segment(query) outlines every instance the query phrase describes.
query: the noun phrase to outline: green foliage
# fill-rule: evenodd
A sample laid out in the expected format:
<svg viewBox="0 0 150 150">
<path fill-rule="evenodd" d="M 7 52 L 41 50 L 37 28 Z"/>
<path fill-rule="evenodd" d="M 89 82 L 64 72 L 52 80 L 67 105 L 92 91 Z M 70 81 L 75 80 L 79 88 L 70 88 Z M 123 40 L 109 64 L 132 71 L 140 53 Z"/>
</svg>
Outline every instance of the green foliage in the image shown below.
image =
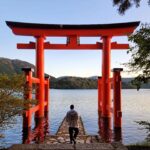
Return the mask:
<svg viewBox="0 0 150 150">
<path fill-rule="evenodd" d="M 0 128 L 5 127 L 6 127 L 11 124 L 14 123 L 16 114 L 17 115 L 21 115 L 23 111 L 24 110 L 29 108 L 31 103 L 32 104 L 35 102 L 33 101 L 24 100 L 24 89 L 26 93 L 29 89 L 30 88 L 26 87 L 25 80 L 24 76 L 20 74 L 15 74 L 11 76 L 9 76 L 5 74 L 0 74 Z"/>
<path fill-rule="evenodd" d="M 129 63 L 128 62 L 128 67 L 130 68 L 132 72 L 139 73 L 139 74 L 132 83 L 137 86 L 138 90 L 139 89 L 142 83 L 148 83 L 148 82 L 150 78 L 150 24 L 143 24 L 140 29 L 130 36 L 129 37 L 129 41 L 131 41 L 134 45 L 130 48 L 131 49 L 127 52 L 133 54 L 131 55 L 132 57 Z"/>
<path fill-rule="evenodd" d="M 126 11 L 127 10 L 133 6 L 134 5 L 137 7 L 141 6 L 140 5 L 141 0 L 113 0 L 113 4 L 118 7 L 118 11 L 120 14 L 124 14 Z M 147 0 L 148 4 L 149 6 L 150 4 L 150 0 Z"/>
<path fill-rule="evenodd" d="M 92 78 L 88 78 L 72 77 L 66 77 L 56 78 L 52 76 L 50 76 L 50 88 L 59 89 L 97 89 L 97 79 L 96 77 Z M 21 73 L 21 67 L 30 67 L 35 68 L 34 65 L 30 64 L 30 63 L 19 60 L 13 60 L 5 58 L 0 58 L 0 72 L 3 73 L 7 74 L 9 78 L 10 77 L 11 79 L 11 77 L 14 73 L 19 74 Z M 136 86 L 131 84 L 131 78 L 123 78 L 122 81 L 122 88 L 127 89 L 135 89 L 136 87 Z M 142 88 L 150 88 L 150 84 L 145 84 L 140 87 Z M 35 88 L 37 87 L 33 85 L 33 88 Z M 19 79 L 19 76 L 18 77 Z"/>
<path fill-rule="evenodd" d="M 136 121 L 136 123 L 137 123 L 141 126 L 143 127 L 140 129 L 146 129 L 148 134 L 146 140 L 145 138 L 146 141 L 145 142 L 150 142 L 150 122 L 146 121 Z M 150 144 L 150 143 L 149 143 L 149 144 Z"/>
</svg>

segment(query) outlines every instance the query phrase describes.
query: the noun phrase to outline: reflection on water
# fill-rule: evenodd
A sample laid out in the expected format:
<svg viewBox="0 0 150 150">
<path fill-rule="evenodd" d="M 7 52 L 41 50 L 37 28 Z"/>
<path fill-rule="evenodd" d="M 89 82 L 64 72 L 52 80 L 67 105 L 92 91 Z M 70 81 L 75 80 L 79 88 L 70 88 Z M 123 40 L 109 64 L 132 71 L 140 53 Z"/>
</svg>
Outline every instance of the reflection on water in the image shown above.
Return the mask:
<svg viewBox="0 0 150 150">
<path fill-rule="evenodd" d="M 139 125 L 134 122 L 136 121 L 145 120 L 150 121 L 150 110 L 149 108 L 150 104 L 150 100 L 149 98 L 150 94 L 150 90 L 142 90 L 138 91 L 134 90 L 122 90 L 122 108 L 123 116 L 122 121 L 123 125 L 122 130 L 112 130 L 114 129 L 109 127 L 113 120 L 109 121 L 101 120 L 97 112 L 97 90 L 51 90 L 50 93 L 49 117 L 48 122 L 42 123 L 38 125 L 33 122 L 32 125 L 32 130 L 28 133 L 28 137 L 25 133 L 22 137 L 22 117 L 19 116 L 17 119 L 17 124 L 12 127 L 5 130 L 0 131 L 1 133 L 5 135 L 6 138 L 0 139 L 0 146 L 9 146 L 15 143 L 22 143 L 22 138 L 24 143 L 29 142 L 34 142 L 38 143 L 39 139 L 43 140 L 44 135 L 48 134 L 48 131 L 50 131 L 50 134 L 55 134 L 61 122 L 69 108 L 70 104 L 74 104 L 76 109 L 82 117 L 87 134 L 99 134 L 108 141 L 110 141 L 114 139 L 118 141 L 122 140 L 124 144 L 130 143 L 134 143 L 142 141 L 146 138 L 147 135 L 146 130 L 139 130 Z M 45 126 L 45 128 L 42 127 Z"/>
<path fill-rule="evenodd" d="M 112 118 L 105 118 L 101 117 L 101 112 L 98 112 L 98 132 L 101 138 L 104 142 L 108 142 L 109 143 L 113 141 L 120 142 L 122 142 L 122 128 L 113 128 L 112 130 L 113 125 L 112 122 Z"/>
</svg>

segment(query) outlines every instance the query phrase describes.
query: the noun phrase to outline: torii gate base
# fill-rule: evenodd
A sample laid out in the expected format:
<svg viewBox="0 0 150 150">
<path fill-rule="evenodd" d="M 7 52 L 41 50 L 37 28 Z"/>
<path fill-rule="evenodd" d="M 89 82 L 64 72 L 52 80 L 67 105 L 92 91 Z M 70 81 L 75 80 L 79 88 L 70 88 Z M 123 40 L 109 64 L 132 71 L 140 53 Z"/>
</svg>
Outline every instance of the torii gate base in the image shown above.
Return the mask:
<svg viewBox="0 0 150 150">
<path fill-rule="evenodd" d="M 25 144 L 29 144 L 33 143 L 34 140 L 34 143 L 38 143 L 43 142 L 47 134 L 48 136 L 49 132 L 49 128 L 48 117 L 48 113 L 43 119 L 39 119 L 37 123 L 36 121 L 34 128 L 32 130 L 30 126 L 30 128 L 23 127 L 22 132 L 22 143 Z"/>
</svg>

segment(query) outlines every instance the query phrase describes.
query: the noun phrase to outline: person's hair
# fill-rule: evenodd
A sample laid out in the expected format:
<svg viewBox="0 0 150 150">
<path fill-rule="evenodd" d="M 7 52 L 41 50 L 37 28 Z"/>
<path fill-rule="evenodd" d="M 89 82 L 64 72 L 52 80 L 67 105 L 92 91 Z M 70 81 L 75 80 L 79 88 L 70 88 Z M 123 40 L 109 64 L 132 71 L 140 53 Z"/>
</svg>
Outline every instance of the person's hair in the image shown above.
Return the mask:
<svg viewBox="0 0 150 150">
<path fill-rule="evenodd" d="M 74 109 L 74 105 L 70 105 L 70 109 Z"/>
</svg>

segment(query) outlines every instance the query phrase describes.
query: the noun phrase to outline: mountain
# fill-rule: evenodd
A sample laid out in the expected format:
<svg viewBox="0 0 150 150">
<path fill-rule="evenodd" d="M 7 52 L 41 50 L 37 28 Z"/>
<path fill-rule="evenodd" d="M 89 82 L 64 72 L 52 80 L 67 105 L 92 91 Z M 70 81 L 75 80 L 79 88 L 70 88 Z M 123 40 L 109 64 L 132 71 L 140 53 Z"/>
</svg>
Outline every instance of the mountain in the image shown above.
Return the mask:
<svg viewBox="0 0 150 150">
<path fill-rule="evenodd" d="M 50 76 L 51 77 L 50 84 L 51 88 L 58 89 L 96 89 L 97 87 L 97 76 L 94 76 L 86 78 L 78 77 L 68 76 L 64 76 L 57 78 Z M 35 71 L 35 66 L 32 64 L 25 61 L 20 60 L 16 59 L 11 60 L 13 59 L 4 58 L 0 57 L 0 73 L 5 73 L 9 75 L 16 73 L 19 74 L 22 72 L 21 68 L 28 67 L 34 68 Z M 133 78 L 122 78 L 122 88 L 126 89 L 130 89 L 137 88 L 131 84 L 131 80 L 133 80 Z M 142 88 L 150 88 L 150 83 L 142 85 Z"/>
<path fill-rule="evenodd" d="M 0 73 L 5 73 L 9 75 L 11 75 L 15 73 L 17 74 L 21 74 L 22 72 L 22 68 L 33 68 L 35 72 L 35 66 L 32 64 L 28 62 L 17 59 L 11 59 L 0 57 Z M 50 75 L 51 79 L 55 80 L 55 77 L 51 76 Z M 49 75 L 47 74 L 45 73 L 45 75 Z"/>
<path fill-rule="evenodd" d="M 22 72 L 21 68 L 30 67 L 35 69 L 35 66 L 32 64 L 25 61 L 20 60 L 16 59 L 12 59 L 4 58 L 0 57 L 0 73 L 5 73 L 9 75 L 16 73 L 19 74 Z"/>
</svg>

